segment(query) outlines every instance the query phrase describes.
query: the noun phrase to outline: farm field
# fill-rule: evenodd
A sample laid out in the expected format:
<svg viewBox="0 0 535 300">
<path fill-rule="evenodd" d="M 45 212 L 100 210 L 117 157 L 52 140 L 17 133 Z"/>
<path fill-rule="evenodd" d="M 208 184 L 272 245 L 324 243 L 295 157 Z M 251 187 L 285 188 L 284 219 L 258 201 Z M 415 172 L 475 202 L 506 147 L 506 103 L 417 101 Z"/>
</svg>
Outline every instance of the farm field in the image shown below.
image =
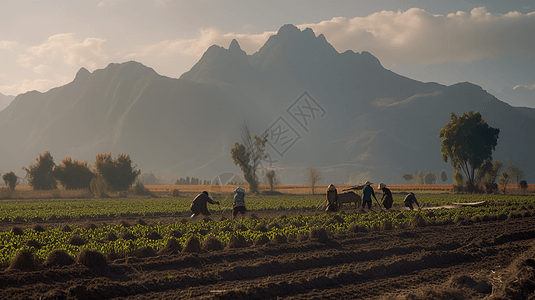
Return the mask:
<svg viewBox="0 0 535 300">
<path fill-rule="evenodd" d="M 324 196 L 293 193 L 279 196 L 258 196 L 246 198 L 249 212 L 243 219 L 231 220 L 230 210 L 232 199 L 224 191 L 211 195 L 222 203 L 223 209 L 208 205 L 212 212 L 210 218 L 190 222 L 188 210 L 192 195 L 184 191 L 179 198 L 113 199 L 9 199 L 0 201 L 0 299 L 270 299 L 278 297 L 292 299 L 396 299 L 519 299 L 528 298 L 534 294 L 535 240 L 534 217 L 535 195 L 462 195 L 439 192 L 420 193 L 417 198 L 425 209 L 411 212 L 401 206 L 404 192 L 394 192 L 395 206 L 390 212 L 383 212 L 376 206 L 369 213 L 347 206 L 341 213 L 327 214 L 316 209 Z M 455 207 L 451 203 L 464 203 L 486 201 L 488 205 L 480 207 Z M 51 253 L 58 249 L 69 255 L 73 260 L 53 260 Z M 104 262 L 88 258 L 80 253 L 104 256 Z M 32 255 L 24 260 L 21 250 Z"/>
</svg>

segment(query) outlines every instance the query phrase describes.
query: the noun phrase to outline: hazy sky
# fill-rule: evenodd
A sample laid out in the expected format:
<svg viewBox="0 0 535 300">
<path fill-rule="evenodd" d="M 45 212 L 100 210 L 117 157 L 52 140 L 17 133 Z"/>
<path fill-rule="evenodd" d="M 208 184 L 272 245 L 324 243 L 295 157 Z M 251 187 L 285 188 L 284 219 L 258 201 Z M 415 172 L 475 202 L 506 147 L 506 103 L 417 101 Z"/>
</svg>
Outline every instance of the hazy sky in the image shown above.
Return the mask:
<svg viewBox="0 0 535 300">
<path fill-rule="evenodd" d="M 233 38 L 237 39 L 244 50 L 249 54 L 256 52 L 266 40 L 284 24 L 293 24 L 302 29 L 310 27 L 318 34 L 323 33 L 331 44 L 340 52 L 350 49 L 356 52 L 366 50 L 377 56 L 385 67 L 403 75 L 425 82 L 434 81 L 445 84 L 468 81 L 481 85 L 484 89 L 498 91 L 505 87 L 525 86 L 535 90 L 535 0 L 494 0 L 490 1 L 468 0 L 335 1 L 329 0 L 300 1 L 284 0 L 215 1 L 207 0 L 178 1 L 166 0 L 109 0 L 57 1 L 0 0 L 0 94 L 14 95 L 31 90 L 45 91 L 72 81 L 78 69 L 84 67 L 91 71 L 113 63 L 135 60 L 155 69 L 159 74 L 176 78 L 191 68 L 209 46 L 215 44 L 227 48 Z"/>
</svg>

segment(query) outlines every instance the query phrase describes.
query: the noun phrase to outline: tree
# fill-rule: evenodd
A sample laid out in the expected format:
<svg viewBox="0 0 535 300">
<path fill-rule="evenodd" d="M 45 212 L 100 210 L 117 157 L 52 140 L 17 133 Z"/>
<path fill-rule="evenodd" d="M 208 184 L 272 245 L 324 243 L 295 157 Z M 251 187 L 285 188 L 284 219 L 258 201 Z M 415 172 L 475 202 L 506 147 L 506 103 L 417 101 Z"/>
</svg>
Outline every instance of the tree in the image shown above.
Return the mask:
<svg viewBox="0 0 535 300">
<path fill-rule="evenodd" d="M 426 185 L 427 184 L 435 184 L 437 179 L 437 177 L 435 173 L 433 172 L 427 172 L 423 179 Z"/>
<path fill-rule="evenodd" d="M 424 184 L 424 176 L 422 171 L 418 171 L 418 172 L 415 177 L 415 183 L 416 185 L 420 185 Z"/>
<path fill-rule="evenodd" d="M 306 183 L 311 186 L 312 194 L 315 194 L 315 187 L 317 183 L 321 180 L 321 172 L 314 168 L 310 167 L 307 170 L 307 172 L 305 178 Z"/>
<path fill-rule="evenodd" d="M 8 187 L 12 190 L 14 190 L 15 189 L 18 178 L 13 171 L 12 171 L 5 173 L 2 177 L 3 180 Z"/>
<path fill-rule="evenodd" d="M 56 166 L 50 152 L 46 151 L 44 154 L 40 154 L 36 160 L 37 162 L 27 168 L 23 167 L 22 169 L 26 171 L 28 179 L 29 185 L 33 187 L 34 190 L 52 190 L 57 188 L 57 184 L 56 180 L 54 176 L 54 170 Z"/>
<path fill-rule="evenodd" d="M 499 172 L 503 165 L 503 162 L 498 160 L 493 162 L 487 159 L 480 167 L 477 174 L 476 179 L 476 183 L 482 184 L 485 188 L 487 193 L 493 193 L 497 188 L 495 181 L 499 173 Z"/>
<path fill-rule="evenodd" d="M 54 173 L 55 178 L 68 190 L 81 189 L 89 189 L 91 181 L 95 176 L 92 170 L 88 165 L 87 161 L 81 162 L 75 159 L 74 161 L 70 158 L 66 158 L 62 160 L 62 164 L 56 167 Z"/>
<path fill-rule="evenodd" d="M 277 173 L 274 169 L 270 169 L 266 172 L 265 179 L 266 183 L 270 186 L 270 190 L 273 191 L 274 191 L 274 186 L 280 183 L 278 174 Z"/>
<path fill-rule="evenodd" d="M 441 151 L 444 162 L 451 161 L 453 168 L 462 171 L 467 181 L 467 187 L 470 191 L 474 187 L 476 171 L 486 160 L 492 160 L 492 152 L 496 147 L 499 134 L 499 129 L 490 127 L 483 119 L 479 112 L 474 113 L 470 111 L 458 117 L 453 113 L 451 113 L 450 121 L 440 130 L 439 137 L 443 139 L 441 143 Z"/>
<path fill-rule="evenodd" d="M 102 177 L 110 188 L 115 191 L 127 191 L 135 181 L 137 177 L 141 172 L 141 170 L 134 170 L 138 165 L 133 165 L 129 155 L 127 154 L 119 154 L 116 159 L 111 159 L 111 153 L 107 154 L 97 154 L 94 164 L 98 174 Z"/>
<path fill-rule="evenodd" d="M 245 181 L 248 182 L 251 193 L 258 193 L 259 181 L 257 171 L 262 159 L 266 158 L 265 147 L 267 140 L 267 133 L 263 136 L 260 137 L 256 135 L 252 136 L 246 124 L 243 125 L 242 132 L 242 143 L 235 142 L 235 146 L 231 150 L 231 156 L 235 165 L 238 165 L 243 172 Z"/>
<path fill-rule="evenodd" d="M 149 171 L 142 173 L 137 181 L 143 183 L 143 185 L 159 185 L 160 183 L 158 179 L 155 174 L 151 171 L 149 169 Z"/>
<path fill-rule="evenodd" d="M 442 183 L 445 183 L 446 182 L 448 178 L 446 173 L 443 169 L 440 174 L 440 179 Z"/>
<path fill-rule="evenodd" d="M 453 177 L 454 181 L 454 190 L 462 191 L 463 190 L 464 182 L 464 178 L 462 174 L 456 169 L 454 169 L 454 173 Z"/>
<path fill-rule="evenodd" d="M 522 169 L 523 169 L 524 166 L 522 166 L 518 167 L 514 165 L 510 159 L 508 159 L 509 161 L 507 168 L 507 172 L 509 175 L 512 182 L 513 183 L 518 185 L 525 175 Z"/>
<path fill-rule="evenodd" d="M 503 189 L 504 196 L 506 193 L 506 189 L 507 185 L 510 181 L 510 179 L 508 173 L 505 171 L 504 170 L 501 174 L 500 183 L 502 185 Z"/>
<path fill-rule="evenodd" d="M 414 179 L 414 174 L 404 173 L 402 176 L 403 179 L 407 181 L 405 182 L 408 184 L 410 184 L 408 183 Z"/>
</svg>

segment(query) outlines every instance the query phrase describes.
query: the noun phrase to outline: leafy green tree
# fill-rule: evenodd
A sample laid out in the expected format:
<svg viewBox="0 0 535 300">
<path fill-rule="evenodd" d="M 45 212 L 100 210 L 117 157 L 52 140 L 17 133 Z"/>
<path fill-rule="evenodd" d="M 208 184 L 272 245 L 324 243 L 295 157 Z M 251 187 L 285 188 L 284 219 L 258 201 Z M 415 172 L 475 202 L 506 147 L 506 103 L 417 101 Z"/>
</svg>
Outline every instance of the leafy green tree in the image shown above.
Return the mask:
<svg viewBox="0 0 535 300">
<path fill-rule="evenodd" d="M 33 187 L 34 190 L 52 190 L 57 188 L 57 184 L 56 180 L 54 176 L 54 170 L 56 166 L 50 152 L 46 151 L 44 154 L 40 154 L 36 160 L 37 162 L 27 168 L 23 167 L 22 169 L 26 171 L 28 179 L 29 185 Z"/>
<path fill-rule="evenodd" d="M 443 139 L 441 145 L 441 149 L 442 157 L 445 162 L 451 161 L 453 168 L 462 171 L 467 181 L 467 188 L 470 190 L 474 188 L 476 171 L 486 160 L 492 160 L 492 152 L 496 147 L 499 134 L 499 129 L 490 127 L 482 118 L 480 113 L 467 112 L 458 117 L 452 112 L 450 120 L 440 131 L 438 136 Z"/>
<path fill-rule="evenodd" d="M 74 161 L 69 157 L 62 160 L 62 164 L 56 167 L 54 174 L 55 178 L 68 190 L 83 189 L 89 189 L 91 181 L 95 176 L 92 170 L 88 165 L 87 161 L 81 162 L 75 159 Z"/>
<path fill-rule="evenodd" d="M 13 171 L 12 171 L 5 173 L 2 177 L 3 180 L 8 187 L 12 190 L 14 190 L 15 189 L 18 178 Z"/>
<path fill-rule="evenodd" d="M 440 174 L 440 179 L 442 183 L 445 183 L 446 182 L 448 178 L 446 173 L 443 169 Z"/>
<path fill-rule="evenodd" d="M 135 181 L 137 177 L 141 172 L 141 170 L 134 170 L 138 165 L 133 165 L 129 155 L 127 154 L 119 154 L 117 158 L 112 159 L 111 153 L 107 154 L 97 154 L 94 164 L 98 174 L 102 176 L 102 177 L 110 188 L 115 191 L 127 191 Z"/>
<path fill-rule="evenodd" d="M 407 181 L 406 182 L 408 185 L 410 181 L 411 182 L 414 178 L 414 174 L 408 173 L 404 173 L 402 176 L 403 179 Z"/>
<path fill-rule="evenodd" d="M 426 185 L 427 184 L 435 184 L 437 179 L 437 177 L 435 173 L 433 172 L 427 172 L 423 179 Z"/>
<path fill-rule="evenodd" d="M 262 159 L 266 158 L 265 147 L 267 140 L 267 133 L 263 136 L 260 137 L 255 135 L 252 137 L 246 123 L 242 129 L 242 143 L 235 142 L 235 146 L 231 150 L 231 156 L 235 165 L 238 165 L 243 172 L 245 181 L 248 182 L 251 193 L 258 193 L 259 181 L 257 171 Z"/>
<path fill-rule="evenodd" d="M 462 174 L 456 169 L 454 169 L 454 173 L 453 177 L 454 181 L 454 190 L 461 191 L 463 190 L 464 184 L 464 178 Z"/>
<path fill-rule="evenodd" d="M 523 169 L 524 166 L 522 166 L 518 167 L 514 165 L 510 159 L 508 159 L 509 161 L 507 168 L 507 172 L 509 175 L 512 182 L 513 183 L 518 185 L 525 175 L 522 169 Z"/>
</svg>

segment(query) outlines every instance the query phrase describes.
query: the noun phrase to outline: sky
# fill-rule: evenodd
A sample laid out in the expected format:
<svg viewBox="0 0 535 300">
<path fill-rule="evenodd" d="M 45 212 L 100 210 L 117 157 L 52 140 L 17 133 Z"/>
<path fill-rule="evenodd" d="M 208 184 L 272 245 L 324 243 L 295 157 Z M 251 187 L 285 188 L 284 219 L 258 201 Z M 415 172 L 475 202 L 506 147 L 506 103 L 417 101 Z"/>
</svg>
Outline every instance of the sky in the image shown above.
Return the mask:
<svg viewBox="0 0 535 300">
<path fill-rule="evenodd" d="M 82 67 L 92 71 L 106 67 L 110 63 L 118 63 L 134 60 L 152 68 L 161 75 L 177 78 L 196 63 L 209 46 L 215 44 L 227 48 L 234 37 L 248 54 L 254 54 L 283 24 L 293 24 L 302 29 L 312 28 L 317 35 L 322 34 L 340 52 L 351 50 L 356 52 L 367 51 L 378 57 L 384 67 L 404 76 L 426 82 L 432 81 L 448 85 L 468 81 L 479 85 L 491 92 L 498 92 L 507 87 L 513 88 L 522 86 L 535 91 L 535 0 L 449 0 L 349 1 L 319 0 L 304 1 L 290 0 L 251 0 L 237 1 L 196 0 L 188 1 L 156 0 L 86 0 L 82 1 L 62 0 L 33 1 L 25 0 L 0 0 L 0 94 L 15 95 L 32 90 L 45 91 L 72 81 L 77 71 Z"/>
</svg>

